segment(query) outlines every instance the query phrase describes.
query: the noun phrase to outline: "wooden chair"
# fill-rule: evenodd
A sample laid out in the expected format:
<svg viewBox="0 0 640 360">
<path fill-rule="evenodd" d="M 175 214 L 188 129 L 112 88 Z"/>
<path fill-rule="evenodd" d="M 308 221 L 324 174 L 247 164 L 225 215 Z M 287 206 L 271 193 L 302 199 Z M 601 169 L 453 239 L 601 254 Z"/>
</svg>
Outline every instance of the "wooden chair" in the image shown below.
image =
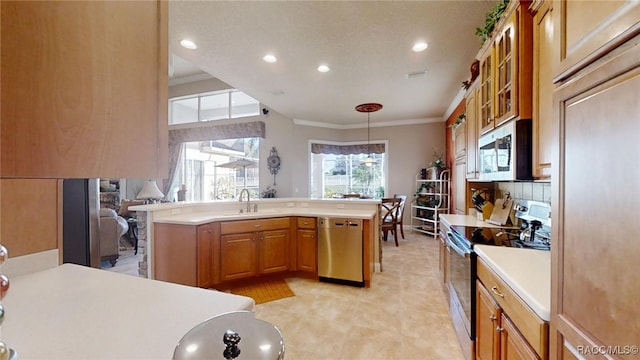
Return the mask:
<svg viewBox="0 0 640 360">
<path fill-rule="evenodd" d="M 402 199 L 398 198 L 384 198 L 381 200 L 380 211 L 380 231 L 382 235 L 384 241 L 387 241 L 389 231 L 393 234 L 395 241 L 396 246 L 398 246 L 398 239 L 397 228 L 399 211 Z"/>
<path fill-rule="evenodd" d="M 402 194 L 394 194 L 394 198 L 398 198 L 402 200 L 400 206 L 398 213 L 397 225 L 399 226 L 401 235 L 404 240 L 405 237 L 403 227 L 403 214 L 407 196 Z"/>
</svg>

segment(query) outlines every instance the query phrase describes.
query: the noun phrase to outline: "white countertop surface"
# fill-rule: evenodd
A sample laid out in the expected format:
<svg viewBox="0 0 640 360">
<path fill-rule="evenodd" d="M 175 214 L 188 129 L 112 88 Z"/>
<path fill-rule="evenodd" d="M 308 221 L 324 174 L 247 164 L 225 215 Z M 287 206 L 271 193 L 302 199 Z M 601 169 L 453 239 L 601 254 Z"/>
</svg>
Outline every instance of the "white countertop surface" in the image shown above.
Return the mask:
<svg viewBox="0 0 640 360">
<path fill-rule="evenodd" d="M 55 268 L 12 278 L 10 289 L 2 302 L 6 312 L 1 334 L 2 340 L 18 353 L 19 359 L 171 359 L 175 347 L 184 334 L 197 324 L 213 316 L 236 310 L 252 310 L 255 302 L 251 298 L 115 273 L 71 264 L 65 264 Z"/>
<path fill-rule="evenodd" d="M 449 214 L 443 214 L 439 217 L 446 225 L 451 226 L 459 226 L 482 227 L 488 227 L 493 228 L 500 227 L 485 221 L 481 221 L 474 217 L 469 215 Z"/>
<path fill-rule="evenodd" d="M 519 297 L 542 319 L 546 321 L 550 321 L 551 283 L 550 285 L 551 275 L 550 252 L 541 250 L 481 245 L 475 245 L 474 249 L 478 256 L 484 260 L 489 267 L 504 280 Z"/>
<path fill-rule="evenodd" d="M 240 213 L 236 210 L 218 213 L 214 212 L 198 212 L 175 215 L 157 218 L 154 219 L 154 223 L 160 223 L 190 225 L 199 225 L 215 221 L 224 221 L 261 218 L 296 216 L 325 217 L 346 217 L 362 219 L 371 219 L 375 216 L 376 211 L 361 209 L 351 209 L 319 208 L 306 207 L 308 208 L 293 207 L 289 208 L 258 209 L 258 212 Z"/>
</svg>

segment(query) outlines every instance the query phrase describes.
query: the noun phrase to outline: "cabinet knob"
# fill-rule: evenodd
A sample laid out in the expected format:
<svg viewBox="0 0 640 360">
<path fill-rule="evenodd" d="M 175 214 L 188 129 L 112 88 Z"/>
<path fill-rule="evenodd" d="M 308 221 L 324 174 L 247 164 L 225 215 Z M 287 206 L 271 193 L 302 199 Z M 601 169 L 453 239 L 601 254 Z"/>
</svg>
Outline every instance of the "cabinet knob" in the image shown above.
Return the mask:
<svg viewBox="0 0 640 360">
<path fill-rule="evenodd" d="M 304 220 L 303 225 L 307 225 L 310 223 L 306 221 L 305 222 Z"/>
<path fill-rule="evenodd" d="M 259 224 L 254 224 L 254 226 L 253 224 L 254 228 L 259 228 L 262 226 Z"/>
<path fill-rule="evenodd" d="M 497 328 L 496 326 L 496 332 L 503 332 L 504 330 L 504 328 L 498 326 Z"/>
<path fill-rule="evenodd" d="M 491 315 L 490 315 L 489 319 L 492 321 L 494 321 L 498 318 L 493 314 Z"/>
</svg>

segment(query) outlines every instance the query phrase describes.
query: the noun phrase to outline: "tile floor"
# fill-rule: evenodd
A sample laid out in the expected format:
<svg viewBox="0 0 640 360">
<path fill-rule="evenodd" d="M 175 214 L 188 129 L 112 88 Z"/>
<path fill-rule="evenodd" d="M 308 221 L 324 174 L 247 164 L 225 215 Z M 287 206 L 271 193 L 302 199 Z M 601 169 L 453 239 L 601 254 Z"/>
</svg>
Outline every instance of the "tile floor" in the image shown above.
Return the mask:
<svg viewBox="0 0 640 360">
<path fill-rule="evenodd" d="M 400 247 L 395 247 L 392 235 L 383 246 L 383 272 L 374 274 L 371 287 L 367 289 L 325 283 L 299 278 L 286 279 L 296 296 L 258 305 L 255 308 L 256 317 L 274 324 L 282 332 L 285 345 L 285 358 L 289 360 L 355 359 L 455 360 L 464 358 L 451 323 L 443 294 L 438 284 L 438 243 L 432 237 L 406 231 L 404 240 L 400 238 Z M 106 264 L 105 270 L 137 275 L 137 263 L 142 255 L 133 256 L 133 250 L 122 251 L 118 263 L 112 268 Z"/>
<path fill-rule="evenodd" d="M 444 296 L 440 289 L 437 276 L 438 270 L 438 243 L 431 237 L 406 231 L 406 239 L 400 241 L 400 246 L 396 248 L 392 237 L 383 246 L 383 272 L 374 274 L 371 287 L 367 289 L 323 283 L 310 280 L 295 278 L 286 280 L 296 296 L 258 305 L 255 309 L 256 317 L 276 325 L 282 332 L 285 344 L 285 359 L 417 359 L 452 360 L 464 358 L 449 318 Z"/>
</svg>

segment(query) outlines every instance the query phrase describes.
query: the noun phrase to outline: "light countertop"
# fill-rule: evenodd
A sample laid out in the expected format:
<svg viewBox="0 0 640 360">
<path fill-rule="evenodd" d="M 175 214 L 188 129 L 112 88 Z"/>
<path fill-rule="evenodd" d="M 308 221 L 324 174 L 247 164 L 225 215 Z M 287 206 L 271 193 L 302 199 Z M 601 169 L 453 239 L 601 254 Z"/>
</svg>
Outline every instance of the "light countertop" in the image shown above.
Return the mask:
<svg viewBox="0 0 640 360">
<path fill-rule="evenodd" d="M 302 207 L 259 209 L 258 212 L 240 213 L 236 210 L 224 212 L 198 212 L 175 215 L 157 218 L 154 219 L 154 223 L 160 223 L 190 225 L 199 225 L 215 221 L 224 221 L 261 218 L 296 216 L 325 217 L 346 217 L 362 219 L 372 219 L 376 214 L 378 210 L 356 209 L 315 208 L 313 207 L 300 208 Z"/>
<path fill-rule="evenodd" d="M 20 359 L 171 359 L 175 347 L 184 334 L 200 322 L 217 315 L 236 310 L 253 310 L 254 302 L 251 298 L 209 290 L 157 281 L 70 264 L 64 264 L 55 268 L 17 277 L 11 278 L 11 287 L 3 301 L 6 313 L 2 328 L 2 340 L 18 352 Z"/>
<path fill-rule="evenodd" d="M 478 256 L 483 259 L 490 269 L 494 271 L 504 282 L 508 284 L 515 293 L 542 319 L 546 321 L 550 321 L 551 283 L 550 285 L 551 275 L 550 252 L 540 250 L 484 245 L 475 245 L 474 249 Z"/>
<path fill-rule="evenodd" d="M 441 214 L 440 219 L 448 226 L 458 226 L 481 227 L 488 227 L 493 228 L 500 227 L 495 225 L 488 222 L 479 220 L 474 217 L 469 215 L 449 214 Z"/>
</svg>

